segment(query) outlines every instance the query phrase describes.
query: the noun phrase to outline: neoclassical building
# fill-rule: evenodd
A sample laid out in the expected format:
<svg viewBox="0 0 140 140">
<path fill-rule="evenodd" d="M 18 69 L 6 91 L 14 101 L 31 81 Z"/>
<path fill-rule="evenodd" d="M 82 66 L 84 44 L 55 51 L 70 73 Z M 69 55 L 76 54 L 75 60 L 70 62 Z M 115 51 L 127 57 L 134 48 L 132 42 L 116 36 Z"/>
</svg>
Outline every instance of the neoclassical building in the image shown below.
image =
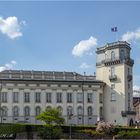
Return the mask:
<svg viewBox="0 0 140 140">
<path fill-rule="evenodd" d="M 83 75 L 74 72 L 40 71 L 34 71 L 12 70 L 7 70 L 0 72 L 0 109 L 1 107 L 0 121 L 4 123 L 8 122 L 9 123 L 25 122 L 28 123 L 42 123 L 36 119 L 36 115 L 37 115 L 47 107 L 48 108 L 56 107 L 62 112 L 62 116 L 64 117 L 67 124 L 86 125 L 91 125 L 96 123 L 101 120 L 112 122 L 112 123 L 122 125 L 128 125 L 134 122 L 135 117 L 135 113 L 133 110 L 133 94 L 132 89 L 133 85 L 132 70 L 134 62 L 130 56 L 130 46 L 127 42 L 121 41 L 110 43 L 102 47 L 98 48 L 96 52 L 97 56 L 96 65 L 96 75 L 93 76 Z"/>
</svg>

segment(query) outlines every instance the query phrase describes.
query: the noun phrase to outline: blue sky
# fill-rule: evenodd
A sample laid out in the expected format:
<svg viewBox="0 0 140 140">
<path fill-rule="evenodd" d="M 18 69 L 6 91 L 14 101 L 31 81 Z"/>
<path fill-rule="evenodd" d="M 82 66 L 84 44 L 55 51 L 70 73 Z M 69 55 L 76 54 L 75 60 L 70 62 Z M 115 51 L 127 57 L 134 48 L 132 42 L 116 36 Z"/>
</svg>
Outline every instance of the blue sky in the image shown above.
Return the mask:
<svg viewBox="0 0 140 140">
<path fill-rule="evenodd" d="M 107 43 L 115 41 L 124 39 L 131 43 L 132 51 L 132 57 L 135 61 L 134 70 L 134 86 L 138 89 L 140 89 L 140 72 L 139 74 L 140 57 L 140 2 L 120 2 L 122 1 L 115 2 L 111 1 L 107 2 L 99 1 L 101 2 L 91 1 L 87 2 L 83 1 L 73 1 L 65 2 L 67 1 L 51 2 L 40 2 L 0 2 L 0 69 L 11 69 L 36 70 L 69 71 L 75 71 L 83 74 L 85 72 L 88 74 L 92 74 L 96 71 L 95 67 L 96 63 L 96 56 L 95 52 L 96 48 L 101 46 Z M 116 25 L 119 31 L 116 33 L 111 32 L 111 27 L 115 27 Z"/>
</svg>

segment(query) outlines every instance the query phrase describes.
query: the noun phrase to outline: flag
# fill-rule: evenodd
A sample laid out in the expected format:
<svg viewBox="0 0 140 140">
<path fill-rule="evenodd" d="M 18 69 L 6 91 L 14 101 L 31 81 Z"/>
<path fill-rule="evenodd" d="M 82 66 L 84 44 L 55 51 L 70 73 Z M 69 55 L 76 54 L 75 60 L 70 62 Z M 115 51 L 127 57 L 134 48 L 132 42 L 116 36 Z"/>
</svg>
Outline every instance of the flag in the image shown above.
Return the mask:
<svg viewBox="0 0 140 140">
<path fill-rule="evenodd" d="M 113 32 L 117 32 L 117 27 L 112 27 L 111 30 Z"/>
</svg>

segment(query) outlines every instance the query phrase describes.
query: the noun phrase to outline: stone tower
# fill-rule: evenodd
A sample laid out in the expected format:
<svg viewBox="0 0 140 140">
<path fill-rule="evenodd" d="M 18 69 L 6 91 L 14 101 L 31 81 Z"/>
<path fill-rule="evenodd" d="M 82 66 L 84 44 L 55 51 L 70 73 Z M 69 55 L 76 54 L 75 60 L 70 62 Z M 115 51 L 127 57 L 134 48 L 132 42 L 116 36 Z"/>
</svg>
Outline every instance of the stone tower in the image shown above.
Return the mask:
<svg viewBox="0 0 140 140">
<path fill-rule="evenodd" d="M 96 78 L 97 80 L 101 80 L 106 83 L 106 85 L 104 89 L 103 100 L 103 120 L 111 122 L 117 125 L 130 125 L 134 123 L 135 113 L 133 110 L 133 90 L 132 92 L 133 86 L 133 76 L 132 78 L 133 72 L 133 66 L 134 62 L 131 58 L 130 56 L 130 52 L 131 48 L 130 49 L 130 44 L 124 41 L 116 41 L 118 42 L 109 43 L 102 47 L 101 48 L 97 48 L 96 55 L 97 53 L 96 68 Z"/>
</svg>

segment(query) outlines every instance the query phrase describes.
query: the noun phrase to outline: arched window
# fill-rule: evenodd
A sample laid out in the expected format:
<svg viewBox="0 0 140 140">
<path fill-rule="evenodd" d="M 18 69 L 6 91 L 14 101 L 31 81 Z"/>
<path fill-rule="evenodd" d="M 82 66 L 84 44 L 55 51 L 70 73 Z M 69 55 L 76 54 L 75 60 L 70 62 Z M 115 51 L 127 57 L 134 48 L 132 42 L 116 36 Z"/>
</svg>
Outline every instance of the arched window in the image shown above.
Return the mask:
<svg viewBox="0 0 140 140">
<path fill-rule="evenodd" d="M 113 50 L 111 53 L 111 60 L 114 60 L 115 58 L 115 52 Z"/>
<path fill-rule="evenodd" d="M 19 116 L 19 107 L 18 106 L 14 106 L 13 109 L 13 116 Z"/>
<path fill-rule="evenodd" d="M 88 116 L 92 116 L 93 115 L 93 111 L 91 106 L 90 105 L 87 109 L 87 112 Z"/>
<path fill-rule="evenodd" d="M 8 108 L 5 106 L 3 106 L 2 109 L 2 116 L 8 116 Z"/>
<path fill-rule="evenodd" d="M 57 108 L 61 113 L 62 115 L 63 111 L 63 108 L 60 106 L 57 107 Z"/>
<path fill-rule="evenodd" d="M 46 109 L 50 110 L 51 108 L 51 106 L 47 106 Z"/>
<path fill-rule="evenodd" d="M 81 106 L 80 105 L 77 109 L 78 115 L 83 115 L 83 110 Z"/>
<path fill-rule="evenodd" d="M 41 107 L 39 106 L 38 105 L 35 109 L 35 114 L 36 116 L 40 114 L 41 112 Z"/>
<path fill-rule="evenodd" d="M 67 115 L 69 116 L 73 114 L 73 108 L 70 106 L 68 106 L 67 111 Z"/>
<path fill-rule="evenodd" d="M 24 108 L 24 115 L 26 116 L 30 116 L 30 108 L 31 107 L 27 106 L 25 107 Z"/>
</svg>

